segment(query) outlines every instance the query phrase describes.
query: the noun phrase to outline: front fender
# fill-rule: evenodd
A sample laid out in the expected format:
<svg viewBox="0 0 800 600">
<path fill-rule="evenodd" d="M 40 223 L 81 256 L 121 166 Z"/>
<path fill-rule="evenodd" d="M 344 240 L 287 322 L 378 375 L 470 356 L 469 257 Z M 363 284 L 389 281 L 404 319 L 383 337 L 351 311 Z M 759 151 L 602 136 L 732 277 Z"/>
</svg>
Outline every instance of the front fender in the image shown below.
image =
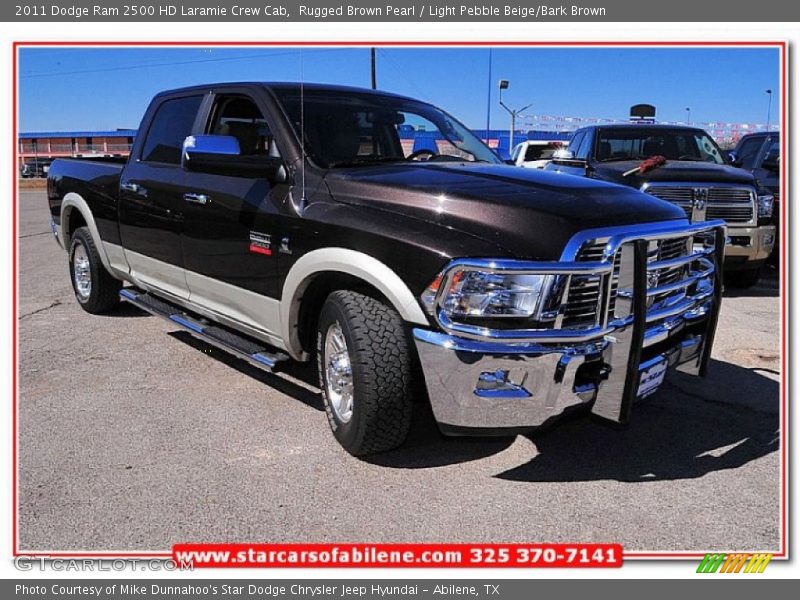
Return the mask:
<svg viewBox="0 0 800 600">
<path fill-rule="evenodd" d="M 402 279 L 389 267 L 372 256 L 350 249 L 334 247 L 316 249 L 306 254 L 295 263 L 287 275 L 281 295 L 280 312 L 281 337 L 285 341 L 287 349 L 294 358 L 303 358 L 303 350 L 299 338 L 297 325 L 300 311 L 300 302 L 306 289 L 316 275 L 326 272 L 339 272 L 361 279 L 381 292 L 407 323 L 428 326 L 428 321 L 417 299 Z"/>
</svg>

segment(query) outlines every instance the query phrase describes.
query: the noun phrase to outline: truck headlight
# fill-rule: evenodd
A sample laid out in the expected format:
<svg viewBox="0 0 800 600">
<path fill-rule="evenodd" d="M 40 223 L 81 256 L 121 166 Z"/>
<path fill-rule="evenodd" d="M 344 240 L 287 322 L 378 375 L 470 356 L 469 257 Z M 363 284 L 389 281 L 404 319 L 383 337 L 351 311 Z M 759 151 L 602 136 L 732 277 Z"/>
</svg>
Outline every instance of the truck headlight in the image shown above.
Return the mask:
<svg viewBox="0 0 800 600">
<path fill-rule="evenodd" d="M 450 319 L 487 317 L 494 318 L 512 317 L 529 318 L 538 314 L 543 294 L 553 276 L 530 273 L 508 273 L 489 269 L 457 268 L 436 278 L 423 294 L 421 300 L 428 313 L 434 314 L 436 299 L 440 292 L 439 287 L 446 286 L 441 292 L 440 307 Z"/>
<path fill-rule="evenodd" d="M 767 218 L 771 217 L 773 212 L 774 196 L 770 194 L 766 194 L 764 195 L 759 195 L 757 199 L 758 211 L 758 218 Z"/>
</svg>

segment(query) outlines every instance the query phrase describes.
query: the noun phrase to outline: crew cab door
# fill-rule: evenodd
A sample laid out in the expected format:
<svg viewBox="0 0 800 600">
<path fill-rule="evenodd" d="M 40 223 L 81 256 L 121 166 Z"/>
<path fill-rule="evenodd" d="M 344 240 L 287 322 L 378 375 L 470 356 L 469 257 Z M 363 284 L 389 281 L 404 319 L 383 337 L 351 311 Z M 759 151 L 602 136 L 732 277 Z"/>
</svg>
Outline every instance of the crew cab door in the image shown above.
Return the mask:
<svg viewBox="0 0 800 600">
<path fill-rule="evenodd" d="M 138 141 L 120 179 L 119 204 L 120 238 L 131 273 L 140 283 L 177 298 L 188 299 L 188 289 L 184 272 L 181 233 L 183 221 L 185 174 L 180 165 L 183 139 L 191 133 L 203 99 L 201 93 L 168 98 L 154 102 L 143 122 L 149 124 L 142 141 Z"/>
<path fill-rule="evenodd" d="M 775 136 L 768 136 L 765 144 L 761 149 L 761 153 L 753 172 L 755 176 L 764 187 L 771 190 L 775 193 L 779 190 L 780 183 L 779 176 L 779 169 L 775 166 L 780 155 L 780 144 L 779 137 Z"/>
<path fill-rule="evenodd" d="M 279 293 L 277 279 L 277 245 L 275 241 L 275 222 L 278 206 L 288 192 L 288 184 L 271 184 L 266 175 L 256 177 L 233 174 L 212 174 L 190 171 L 185 173 L 183 201 L 183 258 L 191 302 L 263 332 L 276 333 L 279 329 Z M 207 101 L 201 132 L 212 135 L 234 136 L 238 141 L 242 158 L 257 154 L 276 154 L 277 150 L 266 115 L 268 111 L 246 92 L 228 88 Z"/>
</svg>

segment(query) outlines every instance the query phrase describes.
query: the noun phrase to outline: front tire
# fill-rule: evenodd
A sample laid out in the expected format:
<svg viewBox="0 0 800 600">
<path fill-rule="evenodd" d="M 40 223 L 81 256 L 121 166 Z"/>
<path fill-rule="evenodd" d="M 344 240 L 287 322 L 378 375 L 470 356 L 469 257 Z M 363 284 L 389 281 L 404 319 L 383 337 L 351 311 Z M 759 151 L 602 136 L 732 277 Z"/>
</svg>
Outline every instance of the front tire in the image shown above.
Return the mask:
<svg viewBox="0 0 800 600">
<path fill-rule="evenodd" d="M 412 350 L 401 318 L 397 312 L 376 299 L 356 292 L 343 290 L 334 292 L 327 298 L 321 309 L 317 334 L 317 352 L 320 381 L 327 416 L 335 438 L 352 455 L 363 455 L 390 450 L 402 445 L 408 434 L 411 423 L 413 401 L 412 386 Z"/>
<path fill-rule="evenodd" d="M 119 302 L 119 293 L 122 283 L 110 275 L 103 265 L 90 232 L 87 227 L 79 227 L 72 235 L 69 254 L 69 261 L 70 277 L 75 295 L 80 306 L 90 314 L 99 314 L 107 312 L 117 306 Z"/>
<path fill-rule="evenodd" d="M 727 278 L 732 287 L 743 289 L 748 289 L 756 285 L 760 279 L 762 270 L 759 266 L 758 268 L 729 272 Z"/>
</svg>

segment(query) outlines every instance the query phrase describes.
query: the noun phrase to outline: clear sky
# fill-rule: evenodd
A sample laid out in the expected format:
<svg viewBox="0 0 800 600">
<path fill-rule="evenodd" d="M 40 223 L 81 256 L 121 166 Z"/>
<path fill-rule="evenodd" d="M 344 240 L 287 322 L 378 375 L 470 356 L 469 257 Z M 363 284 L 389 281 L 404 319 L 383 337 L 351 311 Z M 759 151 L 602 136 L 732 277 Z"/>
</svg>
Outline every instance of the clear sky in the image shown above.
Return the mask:
<svg viewBox="0 0 800 600">
<path fill-rule="evenodd" d="M 497 104 L 497 79 L 510 79 L 510 89 L 504 92 L 504 100 L 515 109 L 532 102 L 531 114 L 613 118 L 626 118 L 629 106 L 641 102 L 657 105 L 659 120 L 684 120 L 689 106 L 693 122 L 715 121 L 765 123 L 768 103 L 767 89 L 773 89 L 772 122 L 776 120 L 779 91 L 779 54 L 777 49 L 735 48 L 494 48 L 491 53 L 492 72 L 490 80 L 488 48 L 378 48 L 377 55 L 378 88 L 427 100 L 448 110 L 474 129 L 485 128 L 488 90 L 491 86 L 491 126 L 498 129 L 508 127 L 509 117 Z M 297 48 L 153 48 L 22 48 L 19 63 L 20 131 L 136 128 L 150 98 L 159 91 L 198 83 L 251 80 L 299 81 L 301 77 L 301 51 Z M 369 48 L 306 48 L 302 53 L 302 71 L 306 81 L 370 86 Z"/>
</svg>

